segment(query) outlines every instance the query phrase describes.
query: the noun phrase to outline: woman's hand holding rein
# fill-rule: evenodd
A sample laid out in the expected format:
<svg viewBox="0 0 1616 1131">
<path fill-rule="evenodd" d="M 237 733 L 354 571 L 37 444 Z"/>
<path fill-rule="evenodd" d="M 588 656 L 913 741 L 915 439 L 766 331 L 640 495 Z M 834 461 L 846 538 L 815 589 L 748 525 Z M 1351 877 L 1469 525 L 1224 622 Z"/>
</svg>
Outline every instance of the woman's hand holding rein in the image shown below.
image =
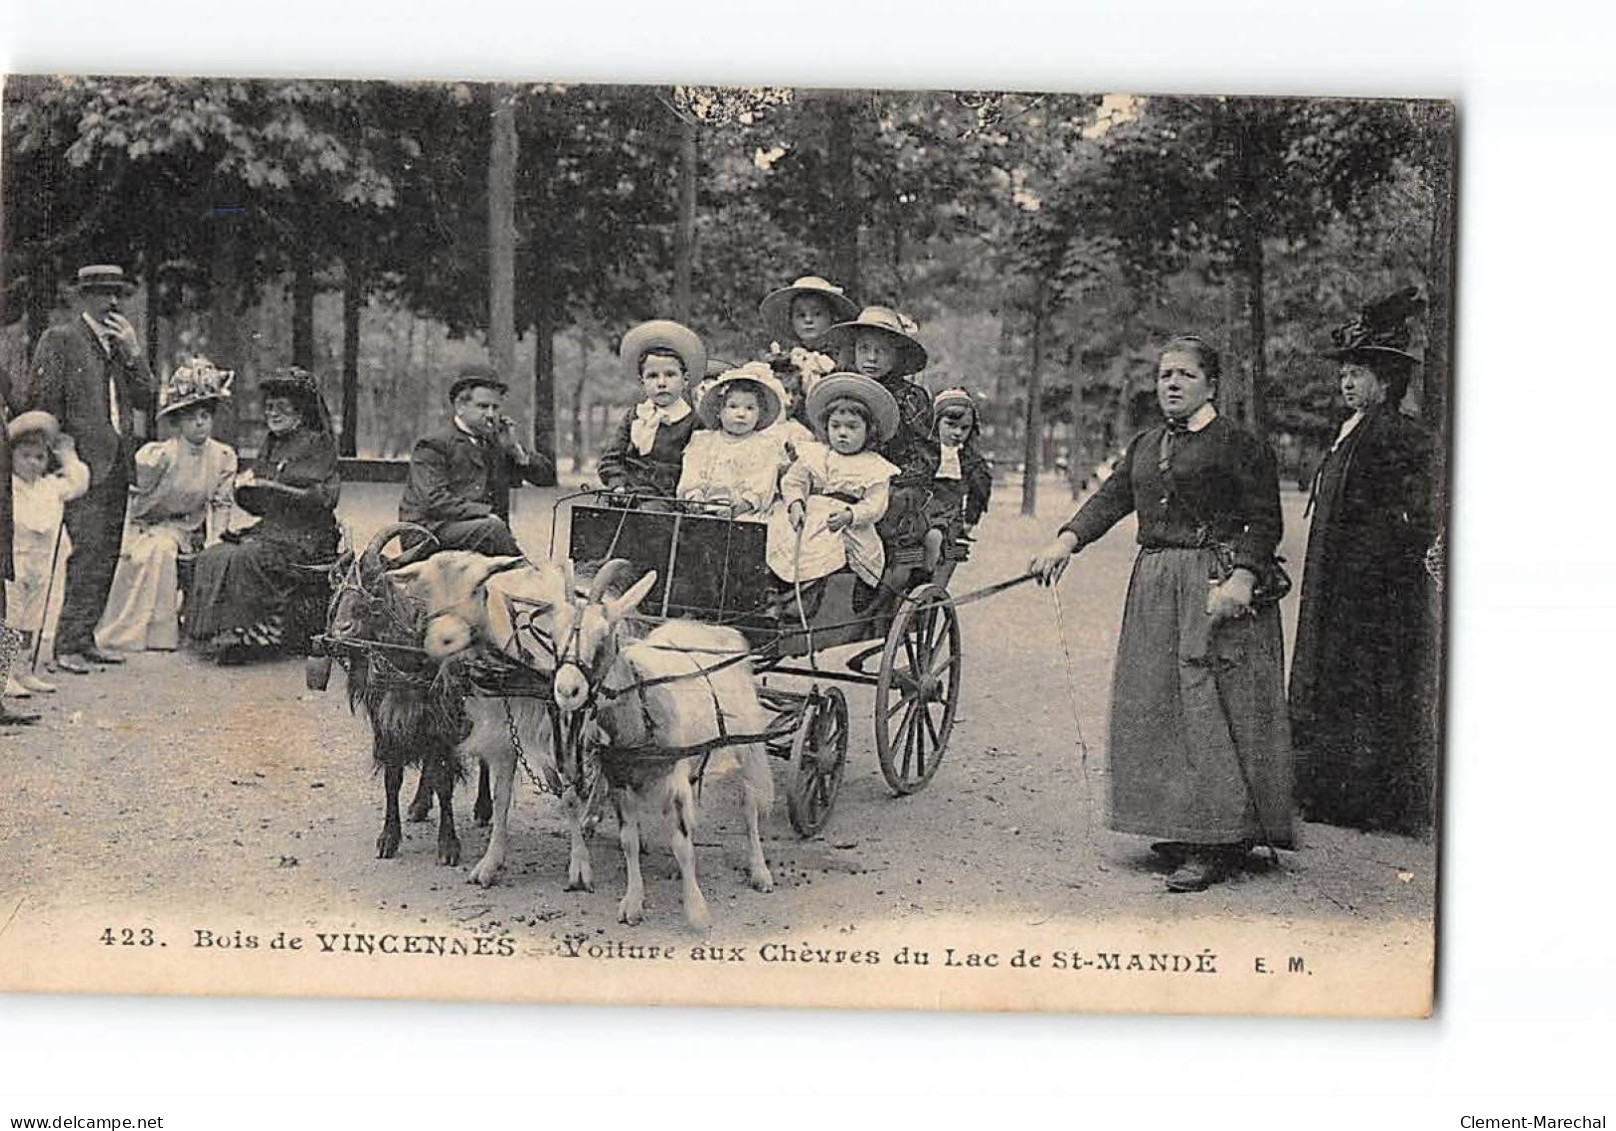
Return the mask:
<svg viewBox="0 0 1616 1131">
<path fill-rule="evenodd" d="M 1029 561 L 1028 571 L 1038 576 L 1040 585 L 1050 586 L 1059 581 L 1076 549 L 1077 536 L 1068 530 L 1063 530 Z"/>
</svg>

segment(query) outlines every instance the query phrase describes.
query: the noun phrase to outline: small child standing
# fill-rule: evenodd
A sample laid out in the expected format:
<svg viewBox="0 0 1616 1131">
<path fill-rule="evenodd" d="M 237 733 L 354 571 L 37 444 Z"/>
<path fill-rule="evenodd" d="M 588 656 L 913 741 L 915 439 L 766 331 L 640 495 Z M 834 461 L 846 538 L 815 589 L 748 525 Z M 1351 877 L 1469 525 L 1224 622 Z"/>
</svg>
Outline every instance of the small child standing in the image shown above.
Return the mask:
<svg viewBox="0 0 1616 1131">
<path fill-rule="evenodd" d="M 769 367 L 760 362 L 732 369 L 711 382 L 701 397 L 696 411 L 706 429 L 695 432 L 685 451 L 677 493 L 680 499 L 729 504 L 735 517 L 764 522 L 774 506 L 781 460 L 779 439 L 767 431 L 780 414 L 781 404 Z"/>
<path fill-rule="evenodd" d="M 17 697 L 56 690 L 55 685 L 39 677 L 33 670 L 34 641 L 50 628 L 46 619 L 60 607 L 71 543 L 63 524 L 64 504 L 84 495 L 90 485 L 90 471 L 77 455 L 73 438 L 61 432 L 55 417 L 39 410 L 21 413 L 7 428 L 12 454 L 12 485 L 14 520 L 14 580 L 7 582 L 7 626 L 22 633 L 21 646 L 8 674 L 5 694 Z M 60 469 L 49 471 L 52 455 Z"/>
<path fill-rule="evenodd" d="M 914 323 L 889 307 L 867 306 L 854 321 L 837 324 L 824 336 L 827 344 L 838 351 L 843 365 L 880 384 L 898 407 L 897 425 L 881 444 L 880 453 L 899 470 L 892 480 L 889 505 L 878 529 L 888 552 L 891 574 L 887 583 L 901 590 L 911 568 L 923 565 L 926 521 L 925 504 L 939 464 L 939 446 L 933 437 L 931 397 L 927 390 L 907 377 L 925 369 L 928 353 L 914 336 Z"/>
<path fill-rule="evenodd" d="M 933 403 L 934 434 L 939 444 L 939 462 L 926 506 L 928 527 L 925 538 L 925 565 L 934 574 L 943 563 L 957 563 L 968 559 L 967 537 L 988 506 L 993 484 L 991 463 L 977 451 L 975 441 L 980 426 L 975 401 L 965 388 L 952 388 L 939 393 Z"/>
<path fill-rule="evenodd" d="M 767 552 L 770 569 L 787 584 L 814 581 L 848 565 L 867 591 L 863 605 L 880 581 L 885 567 L 884 548 L 875 527 L 888 507 L 888 483 L 898 469 L 875 450 L 898 425 L 897 404 L 879 383 L 853 373 L 834 373 L 818 383 L 808 396 L 808 413 L 819 440 L 804 443 L 782 478 L 781 493 L 787 507 L 771 521 Z"/>
<path fill-rule="evenodd" d="M 613 440 L 600 457 L 598 473 L 604 486 L 616 493 L 641 493 L 666 497 L 674 494 L 681 474 L 683 454 L 699 421 L 684 397 L 691 375 L 705 376 L 707 354 L 699 336 L 685 326 L 669 320 L 654 320 L 635 327 L 623 336 L 619 357 L 625 369 L 639 380 L 646 398 L 627 413 Z"/>
</svg>

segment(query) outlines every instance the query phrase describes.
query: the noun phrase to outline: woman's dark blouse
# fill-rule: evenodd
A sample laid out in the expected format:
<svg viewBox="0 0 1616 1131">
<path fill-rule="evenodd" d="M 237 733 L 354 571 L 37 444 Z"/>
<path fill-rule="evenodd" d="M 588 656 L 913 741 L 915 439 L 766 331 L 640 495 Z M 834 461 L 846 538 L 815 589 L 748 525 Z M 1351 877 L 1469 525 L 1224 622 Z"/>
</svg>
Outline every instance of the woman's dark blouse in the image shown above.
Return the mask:
<svg viewBox="0 0 1616 1131">
<path fill-rule="evenodd" d="M 1129 513 L 1138 512 L 1138 544 L 1144 548 L 1196 547 L 1219 543 L 1232 547 L 1233 564 L 1264 576 L 1283 533 L 1276 465 L 1267 445 L 1219 416 L 1198 432 L 1180 432 L 1170 436 L 1167 474 L 1159 468 L 1164 424 L 1137 435 L 1113 474 L 1062 529 L 1074 533 L 1078 550 L 1096 540 Z"/>
<path fill-rule="evenodd" d="M 335 530 L 334 512 L 340 491 L 340 474 L 337 450 L 331 438 L 318 429 L 300 428 L 290 434 L 269 436 L 254 469 L 258 479 L 273 479 L 289 486 L 308 490 L 310 494 L 300 497 L 287 496 L 270 490 L 250 493 L 254 501 L 250 504 L 243 500 L 244 509 L 260 514 L 264 521 L 256 528 L 262 536 L 288 538 L 299 541 L 321 539 Z"/>
</svg>

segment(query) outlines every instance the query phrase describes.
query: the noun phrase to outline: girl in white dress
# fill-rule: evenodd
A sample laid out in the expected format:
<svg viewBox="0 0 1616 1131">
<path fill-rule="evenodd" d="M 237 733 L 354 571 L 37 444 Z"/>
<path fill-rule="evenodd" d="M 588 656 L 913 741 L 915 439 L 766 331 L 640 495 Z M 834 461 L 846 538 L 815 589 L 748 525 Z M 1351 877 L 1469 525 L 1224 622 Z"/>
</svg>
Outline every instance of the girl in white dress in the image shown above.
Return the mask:
<svg viewBox="0 0 1616 1131">
<path fill-rule="evenodd" d="M 702 394 L 696 410 L 706 428 L 693 434 L 685 450 L 677 494 L 680 499 L 730 505 L 734 517 L 765 522 L 774 507 L 782 458 L 780 439 L 767 431 L 779 414 L 781 405 L 767 365 L 751 363 L 718 376 Z"/>
<path fill-rule="evenodd" d="M 800 444 L 797 457 L 782 477 L 781 492 L 786 506 L 771 524 L 767 558 L 774 574 L 788 584 L 810 582 L 848 565 L 865 587 L 876 587 L 884 570 L 885 554 L 875 525 L 886 511 L 890 479 L 899 470 L 875 449 L 893 434 L 899 420 L 896 400 L 877 381 L 851 373 L 834 373 L 821 380 L 807 396 L 808 416 L 819 439 Z"/>
<path fill-rule="evenodd" d="M 95 634 L 97 648 L 116 651 L 175 650 L 179 641 L 179 558 L 217 543 L 229 525 L 233 507 L 233 483 L 237 468 L 236 450 L 211 437 L 217 404 L 229 397 L 232 372 L 218 370 L 201 357 L 176 371 L 160 390 L 158 416 L 175 433 L 169 439 L 143 445 L 135 455 L 136 470 L 120 556 L 108 602 Z"/>
</svg>

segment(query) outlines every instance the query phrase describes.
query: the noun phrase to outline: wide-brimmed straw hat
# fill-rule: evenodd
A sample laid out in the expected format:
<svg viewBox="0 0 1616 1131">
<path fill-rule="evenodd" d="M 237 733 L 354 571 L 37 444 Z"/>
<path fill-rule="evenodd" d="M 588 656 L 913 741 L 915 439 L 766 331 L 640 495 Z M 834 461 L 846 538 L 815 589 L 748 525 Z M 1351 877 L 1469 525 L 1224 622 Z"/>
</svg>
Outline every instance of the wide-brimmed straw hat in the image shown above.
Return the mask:
<svg viewBox="0 0 1616 1131">
<path fill-rule="evenodd" d="M 912 334 L 917 329 L 913 322 L 893 309 L 881 306 L 864 307 L 856 319 L 836 324 L 825 334 L 824 343 L 841 353 L 840 364 L 847 368 L 853 363 L 852 350 L 859 331 L 874 330 L 886 337 L 897 349 L 898 359 L 890 376 L 904 376 L 917 373 L 924 369 L 928 361 L 927 351 Z"/>
<path fill-rule="evenodd" d="M 75 286 L 79 292 L 108 292 L 120 294 L 127 294 L 135 290 L 135 286 L 126 276 L 121 267 L 107 264 L 97 264 L 80 267 L 77 272 Z"/>
<path fill-rule="evenodd" d="M 756 391 L 760 402 L 760 412 L 756 430 L 760 431 L 771 426 L 780 414 L 782 403 L 778 385 L 766 363 L 754 362 L 729 370 L 710 382 L 706 383 L 695 410 L 708 429 L 721 430 L 720 416 L 724 399 L 729 390 L 739 385 Z"/>
<path fill-rule="evenodd" d="M 875 443 L 884 442 L 896 433 L 899 423 L 899 408 L 894 398 L 879 382 L 859 374 L 838 371 L 821 379 L 807 395 L 807 413 L 814 433 L 822 439 L 826 437 L 826 420 L 830 406 L 836 400 L 846 398 L 858 401 L 866 407 L 872 418 L 876 434 Z"/>
<path fill-rule="evenodd" d="M 637 380 L 640 375 L 640 360 L 649 352 L 669 352 L 680 358 L 687 378 L 692 381 L 701 381 L 706 373 L 707 354 L 700 337 L 688 327 L 671 320 L 660 319 L 641 323 L 625 333 L 620 346 L 620 359 L 625 369 Z"/>
<path fill-rule="evenodd" d="M 759 309 L 766 326 L 771 334 L 783 340 L 791 337 L 790 316 L 792 300 L 800 295 L 812 295 L 820 297 L 828 303 L 835 321 L 851 320 L 857 316 L 860 307 L 841 288 L 820 277 L 806 276 L 797 279 L 789 286 L 772 291 L 761 301 Z"/>
<path fill-rule="evenodd" d="M 218 369 L 205 357 L 192 357 L 190 362 L 175 369 L 173 373 L 162 385 L 159 391 L 157 416 L 160 418 L 200 404 L 214 404 L 230 397 L 234 371 Z"/>
<path fill-rule="evenodd" d="M 48 446 L 54 444 L 60 432 L 60 425 L 56 418 L 48 412 L 41 410 L 31 410 L 20 414 L 11 420 L 7 428 L 8 441 L 14 443 L 26 436 L 41 434 Z"/>
</svg>

